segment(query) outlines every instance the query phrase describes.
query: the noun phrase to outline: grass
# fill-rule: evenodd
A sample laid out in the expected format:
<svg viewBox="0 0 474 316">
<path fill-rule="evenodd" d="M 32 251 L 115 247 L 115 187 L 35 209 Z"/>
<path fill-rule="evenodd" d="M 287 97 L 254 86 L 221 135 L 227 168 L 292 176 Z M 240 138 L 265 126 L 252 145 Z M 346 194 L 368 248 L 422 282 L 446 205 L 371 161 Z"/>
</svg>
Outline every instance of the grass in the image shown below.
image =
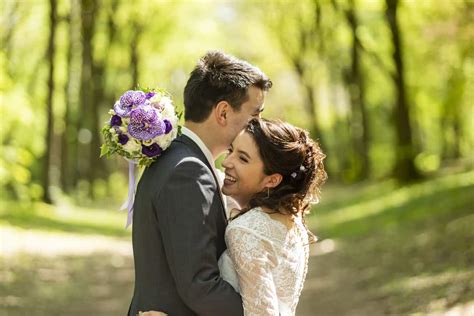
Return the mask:
<svg viewBox="0 0 474 316">
<path fill-rule="evenodd" d="M 0 226 L 12 226 L 32 231 L 38 230 L 39 231 L 62 232 L 89 235 L 97 234 L 97 235 L 120 238 L 129 238 L 131 230 L 125 230 L 126 213 L 115 210 L 105 209 L 82 208 L 67 204 L 63 204 L 56 206 L 49 205 L 42 203 L 20 203 L 13 201 L 0 201 Z"/>
<path fill-rule="evenodd" d="M 460 214 L 472 212 L 474 203 L 474 172 L 447 176 L 429 181 L 400 188 L 396 188 L 392 182 L 378 184 L 376 189 L 373 185 L 354 190 L 348 189 L 342 192 L 337 189 L 337 195 L 329 190 L 329 201 L 318 206 L 313 211 L 314 216 L 309 219 L 309 225 L 322 233 L 334 238 L 356 236 L 402 225 L 412 225 L 419 220 L 425 220 L 432 216 L 456 216 Z"/>
</svg>

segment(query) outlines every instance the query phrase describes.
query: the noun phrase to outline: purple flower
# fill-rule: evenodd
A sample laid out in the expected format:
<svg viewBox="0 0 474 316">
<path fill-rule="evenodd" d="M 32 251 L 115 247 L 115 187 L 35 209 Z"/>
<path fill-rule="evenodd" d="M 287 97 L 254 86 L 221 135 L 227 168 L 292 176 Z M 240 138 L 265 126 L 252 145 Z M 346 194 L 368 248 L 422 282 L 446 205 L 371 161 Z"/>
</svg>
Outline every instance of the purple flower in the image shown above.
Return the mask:
<svg viewBox="0 0 474 316">
<path fill-rule="evenodd" d="M 142 145 L 142 153 L 147 156 L 149 157 L 153 157 L 158 156 L 161 154 L 162 150 L 160 146 L 158 144 L 154 143 L 152 145 L 148 146 Z"/>
<path fill-rule="evenodd" d="M 159 119 L 156 110 L 151 106 L 147 105 L 135 109 L 130 112 L 130 123 L 128 127 L 128 131 L 131 136 L 139 140 L 149 140 L 157 136 L 165 133 L 166 127 L 165 123 Z"/>
<path fill-rule="evenodd" d="M 134 90 L 130 90 L 126 92 L 120 97 L 120 103 L 123 108 L 127 108 L 139 105 L 145 102 L 146 98 L 146 96 L 144 92 L 139 90 L 135 91 Z"/>
<path fill-rule="evenodd" d="M 123 134 L 119 134 L 118 137 L 118 142 L 122 145 L 124 145 L 128 142 L 129 138 L 127 135 Z"/>
<path fill-rule="evenodd" d="M 122 125 L 122 121 L 120 116 L 116 115 L 113 115 L 110 121 L 110 125 L 113 126 L 120 126 Z"/>
<path fill-rule="evenodd" d="M 113 109 L 116 114 L 121 117 L 126 117 L 128 116 L 130 111 L 131 111 L 131 107 L 122 107 L 119 101 L 117 101 L 114 105 Z"/>
<path fill-rule="evenodd" d="M 122 117 L 127 117 L 134 106 L 138 106 L 146 102 L 146 97 L 145 93 L 141 91 L 137 91 L 129 90 L 120 97 L 120 101 L 117 101 L 114 106 L 114 110 L 116 114 Z"/>
<path fill-rule="evenodd" d="M 146 94 L 146 99 L 148 99 L 152 98 L 155 94 L 155 92 L 149 92 L 147 93 Z"/>
<path fill-rule="evenodd" d="M 163 121 L 165 125 L 165 134 L 168 134 L 173 128 L 173 127 L 170 121 L 166 119 L 164 120 Z"/>
</svg>

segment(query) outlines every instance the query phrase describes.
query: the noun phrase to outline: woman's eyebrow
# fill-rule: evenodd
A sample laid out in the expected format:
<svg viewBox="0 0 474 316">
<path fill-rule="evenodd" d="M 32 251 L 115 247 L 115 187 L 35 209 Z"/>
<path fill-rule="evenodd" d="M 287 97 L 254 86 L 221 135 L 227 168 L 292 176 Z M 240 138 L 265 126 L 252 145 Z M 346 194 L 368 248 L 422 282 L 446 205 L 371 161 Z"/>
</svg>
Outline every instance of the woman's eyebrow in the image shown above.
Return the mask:
<svg viewBox="0 0 474 316">
<path fill-rule="evenodd" d="M 251 156 L 246 152 L 242 150 L 238 150 L 238 154 L 239 153 L 245 156 L 249 159 L 251 159 Z"/>
</svg>

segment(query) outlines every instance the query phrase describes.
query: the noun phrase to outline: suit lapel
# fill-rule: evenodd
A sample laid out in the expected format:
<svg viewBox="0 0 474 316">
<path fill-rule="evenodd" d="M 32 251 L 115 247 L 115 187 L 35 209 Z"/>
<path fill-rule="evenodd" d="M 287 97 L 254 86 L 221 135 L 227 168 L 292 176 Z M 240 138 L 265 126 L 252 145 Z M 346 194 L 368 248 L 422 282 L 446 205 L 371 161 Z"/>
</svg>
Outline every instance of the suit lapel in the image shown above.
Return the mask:
<svg viewBox="0 0 474 316">
<path fill-rule="evenodd" d="M 215 174 L 213 166 L 212 167 L 204 154 L 197 144 L 187 136 L 185 135 L 180 135 L 175 141 L 180 142 L 184 144 L 189 147 L 192 151 L 196 153 L 199 159 L 206 164 L 210 170 L 216 183 L 217 188 L 219 192 L 218 193 L 219 199 L 221 203 L 221 210 L 227 223 L 226 207 L 223 198 L 221 191 L 220 182 L 217 175 Z"/>
</svg>

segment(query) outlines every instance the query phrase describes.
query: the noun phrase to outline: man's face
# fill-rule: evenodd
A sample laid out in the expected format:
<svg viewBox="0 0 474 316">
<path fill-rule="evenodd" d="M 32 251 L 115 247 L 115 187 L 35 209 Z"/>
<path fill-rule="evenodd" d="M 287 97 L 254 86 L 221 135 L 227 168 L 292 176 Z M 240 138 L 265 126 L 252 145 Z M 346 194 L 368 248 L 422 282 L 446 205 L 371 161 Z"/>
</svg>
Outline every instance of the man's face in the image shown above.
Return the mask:
<svg viewBox="0 0 474 316">
<path fill-rule="evenodd" d="M 266 92 L 255 86 L 251 86 L 248 91 L 249 99 L 241 105 L 240 111 L 234 111 L 232 108 L 229 114 L 229 129 L 228 138 L 229 136 L 228 144 L 230 144 L 235 138 L 246 126 L 250 119 L 260 116 L 264 108 L 264 101 Z"/>
</svg>

